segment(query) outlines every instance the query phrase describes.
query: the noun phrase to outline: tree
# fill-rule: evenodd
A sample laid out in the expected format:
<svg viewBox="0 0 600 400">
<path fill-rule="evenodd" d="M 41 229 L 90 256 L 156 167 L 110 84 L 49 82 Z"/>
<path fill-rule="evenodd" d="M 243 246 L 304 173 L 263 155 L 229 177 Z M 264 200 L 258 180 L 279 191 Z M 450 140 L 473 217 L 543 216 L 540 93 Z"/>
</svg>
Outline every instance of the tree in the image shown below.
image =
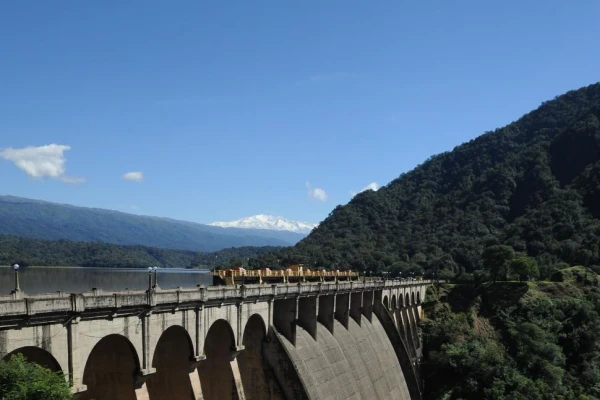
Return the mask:
<svg viewBox="0 0 600 400">
<path fill-rule="evenodd" d="M 0 398 L 4 400 L 70 400 L 72 396 L 69 386 L 63 375 L 52 371 L 35 363 L 26 361 L 25 357 L 21 354 L 15 354 L 8 360 L 0 360 Z"/>
<path fill-rule="evenodd" d="M 536 260 L 530 257 L 518 257 L 520 258 L 513 259 L 510 263 L 510 269 L 519 276 L 519 280 L 521 280 L 525 277 L 529 277 L 538 278 L 540 274 L 539 268 L 538 264 Z"/>
<path fill-rule="evenodd" d="M 506 268 L 508 263 L 514 256 L 514 250 L 512 247 L 504 245 L 494 245 L 486 248 L 483 252 L 481 257 L 485 268 L 489 270 L 494 282 L 496 282 L 499 275 L 506 276 Z"/>
</svg>

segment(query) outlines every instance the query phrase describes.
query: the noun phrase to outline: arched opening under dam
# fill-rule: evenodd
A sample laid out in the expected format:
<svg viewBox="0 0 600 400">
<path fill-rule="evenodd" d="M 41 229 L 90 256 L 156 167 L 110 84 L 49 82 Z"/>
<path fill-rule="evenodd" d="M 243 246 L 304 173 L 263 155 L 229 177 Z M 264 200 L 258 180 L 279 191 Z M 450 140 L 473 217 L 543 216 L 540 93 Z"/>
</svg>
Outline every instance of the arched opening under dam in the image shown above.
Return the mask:
<svg viewBox="0 0 600 400">
<path fill-rule="evenodd" d="M 409 306 L 411 304 L 410 299 L 410 297 L 408 293 L 407 292 L 405 299 L 405 306 Z"/>
<path fill-rule="evenodd" d="M 112 334 L 103 338 L 95 345 L 87 359 L 83 376 L 83 384 L 87 386 L 87 391 L 78 399 L 85 400 L 136 400 L 135 387 L 135 379 L 140 369 L 139 359 L 134 347 L 126 337 L 116 334 Z"/>
<path fill-rule="evenodd" d="M 411 294 L 412 300 L 411 304 L 414 304 L 412 305 L 416 304 L 415 299 L 415 294 L 413 291 Z"/>
<path fill-rule="evenodd" d="M 204 400 L 220 400 L 237 399 L 237 393 L 231 365 L 232 350 L 235 345 L 235 339 L 233 331 L 229 323 L 225 320 L 219 319 L 210 326 L 205 340 L 204 349 L 206 359 L 199 364 L 198 371 Z"/>
<path fill-rule="evenodd" d="M 270 387 L 262 351 L 266 335 L 266 327 L 263 319 L 259 314 L 254 314 L 249 319 L 244 330 L 243 339 L 242 343 L 246 348 L 237 356 L 244 392 L 247 400 L 273 399 L 272 389 Z"/>
<path fill-rule="evenodd" d="M 387 294 L 386 296 L 384 296 L 383 300 L 383 304 L 385 308 L 389 310 L 389 302 Z"/>
<path fill-rule="evenodd" d="M 195 400 L 194 397 L 189 375 L 190 371 L 190 361 L 193 354 L 193 346 L 188 333 L 182 326 L 171 326 L 162 333 L 156 347 L 152 361 L 152 367 L 156 369 L 156 373 L 147 382 L 149 395 L 151 400 Z"/>
<path fill-rule="evenodd" d="M 420 292 L 417 292 L 416 298 L 417 296 L 417 300 L 416 304 L 419 305 L 421 304 L 421 299 Z"/>
<path fill-rule="evenodd" d="M 15 350 L 3 357 L 4 360 L 8 360 L 14 355 L 18 354 L 22 354 L 27 361 L 36 363 L 55 372 L 63 372 L 61 369 L 59 364 L 55 358 L 47 351 L 41 348 L 36 347 L 32 346 L 27 346 Z"/>
<path fill-rule="evenodd" d="M 397 307 L 396 295 L 393 295 L 392 297 L 391 306 L 391 310 L 395 310 Z"/>
</svg>

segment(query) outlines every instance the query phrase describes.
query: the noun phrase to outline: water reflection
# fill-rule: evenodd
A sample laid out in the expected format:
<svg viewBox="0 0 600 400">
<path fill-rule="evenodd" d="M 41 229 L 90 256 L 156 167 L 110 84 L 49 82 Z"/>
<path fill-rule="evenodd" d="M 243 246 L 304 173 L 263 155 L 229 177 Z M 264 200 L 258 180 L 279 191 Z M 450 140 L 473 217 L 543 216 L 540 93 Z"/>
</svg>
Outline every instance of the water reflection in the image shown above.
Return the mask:
<svg viewBox="0 0 600 400">
<path fill-rule="evenodd" d="M 73 267 L 22 267 L 19 271 L 20 288 L 25 294 L 44 293 L 50 293 L 58 291 L 74 293 L 89 291 L 94 287 L 106 291 L 148 289 L 148 269 L 95 268 Z M 209 271 L 205 270 L 175 269 L 158 269 L 158 283 L 160 288 L 193 287 L 200 285 L 209 285 L 213 282 Z M 14 288 L 14 271 L 9 267 L 0 267 L 0 294 L 9 294 Z"/>
</svg>

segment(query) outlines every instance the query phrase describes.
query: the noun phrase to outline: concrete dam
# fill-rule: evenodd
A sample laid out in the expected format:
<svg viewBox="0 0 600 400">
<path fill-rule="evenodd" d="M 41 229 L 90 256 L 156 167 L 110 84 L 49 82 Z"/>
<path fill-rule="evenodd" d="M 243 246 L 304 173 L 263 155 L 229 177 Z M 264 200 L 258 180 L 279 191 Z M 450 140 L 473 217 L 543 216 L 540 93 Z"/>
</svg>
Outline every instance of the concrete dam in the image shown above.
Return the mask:
<svg viewBox="0 0 600 400">
<path fill-rule="evenodd" d="M 367 280 L 288 284 L 221 286 L 169 289 L 151 288 L 145 291 L 58 293 L 27 296 L 19 290 L 8 296 L 0 296 L 0 358 L 20 353 L 30 360 L 62 373 L 70 383 L 74 399 L 88 400 L 309 399 L 421 399 L 421 390 L 418 363 L 422 353 L 417 324 L 421 317 L 421 302 L 431 281 Z"/>
</svg>

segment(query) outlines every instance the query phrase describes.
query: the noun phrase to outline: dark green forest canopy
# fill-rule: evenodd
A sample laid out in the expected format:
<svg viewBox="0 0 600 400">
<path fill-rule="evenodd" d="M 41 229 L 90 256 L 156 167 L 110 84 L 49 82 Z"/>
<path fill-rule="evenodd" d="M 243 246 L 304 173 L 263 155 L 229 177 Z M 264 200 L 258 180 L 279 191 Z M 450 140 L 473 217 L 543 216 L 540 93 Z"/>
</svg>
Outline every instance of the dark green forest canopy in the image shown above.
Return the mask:
<svg viewBox="0 0 600 400">
<path fill-rule="evenodd" d="M 546 282 L 507 282 L 489 283 L 479 286 L 468 284 L 430 286 L 423 306 L 426 318 L 422 322 L 424 350 L 424 358 L 421 368 L 425 390 L 424 399 L 501 400 L 516 399 L 521 400 L 591 400 L 600 398 L 600 339 L 597 333 L 600 328 L 600 303 L 599 276 L 581 266 L 560 269 Z"/>
<path fill-rule="evenodd" d="M 209 268 L 233 265 L 240 265 L 249 258 L 263 253 L 277 251 L 280 247 L 244 247 L 224 249 L 216 252 L 208 253 L 138 246 L 125 246 L 102 243 L 76 242 L 62 240 L 54 241 L 0 235 L 0 265 L 9 265 L 16 262 L 21 265 L 56 266 L 115 267 L 139 267 L 158 266 L 166 268 L 177 268 L 200 267 Z"/>
<path fill-rule="evenodd" d="M 275 259 L 281 259 L 283 265 L 299 262 L 321 267 L 378 271 L 390 268 L 394 274 L 403 271 L 440 271 L 448 276 L 476 270 L 481 266 L 480 255 L 487 246 L 501 244 L 509 245 L 519 254 L 536 258 L 542 272 L 561 262 L 591 266 L 600 265 L 600 128 L 600 84 L 595 84 L 565 94 L 543 104 L 536 110 L 505 127 L 485 134 L 448 152 L 432 157 L 411 171 L 404 174 L 376 192 L 369 191 L 358 194 L 346 206 L 338 206 L 310 235 L 295 246 L 254 260 L 253 266 L 273 265 Z"/>
</svg>

